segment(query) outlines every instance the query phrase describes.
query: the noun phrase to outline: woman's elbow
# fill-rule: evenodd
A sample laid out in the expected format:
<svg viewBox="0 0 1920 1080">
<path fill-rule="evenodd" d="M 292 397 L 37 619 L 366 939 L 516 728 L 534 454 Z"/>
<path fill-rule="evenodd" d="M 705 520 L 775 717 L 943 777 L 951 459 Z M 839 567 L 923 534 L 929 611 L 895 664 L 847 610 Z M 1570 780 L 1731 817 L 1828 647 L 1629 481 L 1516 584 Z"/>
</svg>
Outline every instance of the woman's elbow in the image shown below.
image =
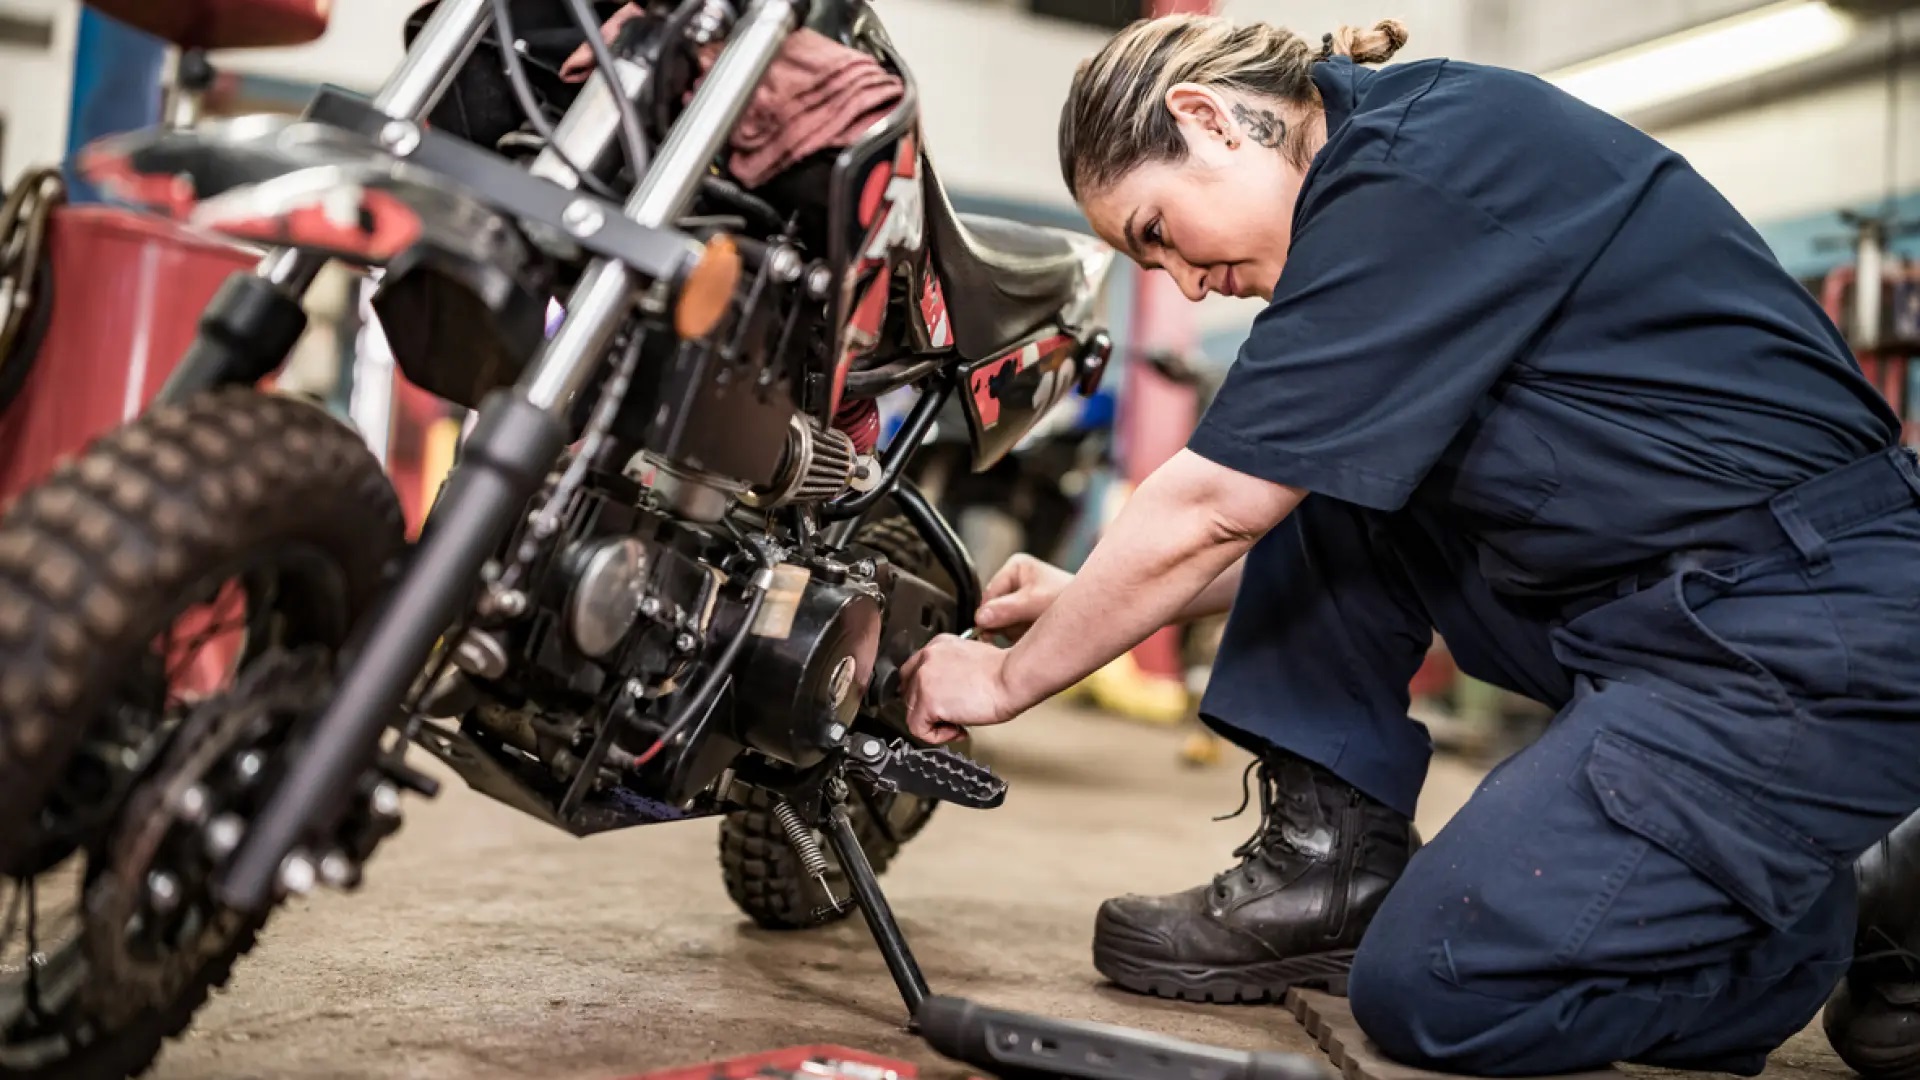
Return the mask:
<svg viewBox="0 0 1920 1080">
<path fill-rule="evenodd" d="M 1198 522 L 1208 546 L 1244 550 L 1282 521 L 1305 496 L 1306 492 L 1232 470 L 1184 449 L 1167 465 L 1174 492 L 1190 513 L 1180 515 Z"/>
</svg>

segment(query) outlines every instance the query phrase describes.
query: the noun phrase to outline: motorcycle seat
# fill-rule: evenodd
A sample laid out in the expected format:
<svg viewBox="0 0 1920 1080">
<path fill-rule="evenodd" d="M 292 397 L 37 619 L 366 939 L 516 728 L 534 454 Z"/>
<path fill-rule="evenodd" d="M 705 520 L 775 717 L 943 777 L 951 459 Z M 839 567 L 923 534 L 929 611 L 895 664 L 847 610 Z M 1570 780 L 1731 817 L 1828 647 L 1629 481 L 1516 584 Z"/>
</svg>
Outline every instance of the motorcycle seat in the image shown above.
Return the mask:
<svg viewBox="0 0 1920 1080">
<path fill-rule="evenodd" d="M 308 43 L 322 36 L 328 26 L 331 4 L 326 0 L 87 0 L 88 5 L 115 19 L 184 49 L 236 49 L 292 46 Z"/>
<path fill-rule="evenodd" d="M 1086 249 L 1065 231 L 985 216 L 956 213 L 928 161 L 923 157 L 925 197 L 933 263 L 942 283 L 956 349 L 967 360 L 987 359 L 1007 351 L 1075 301 L 1087 281 Z"/>
</svg>

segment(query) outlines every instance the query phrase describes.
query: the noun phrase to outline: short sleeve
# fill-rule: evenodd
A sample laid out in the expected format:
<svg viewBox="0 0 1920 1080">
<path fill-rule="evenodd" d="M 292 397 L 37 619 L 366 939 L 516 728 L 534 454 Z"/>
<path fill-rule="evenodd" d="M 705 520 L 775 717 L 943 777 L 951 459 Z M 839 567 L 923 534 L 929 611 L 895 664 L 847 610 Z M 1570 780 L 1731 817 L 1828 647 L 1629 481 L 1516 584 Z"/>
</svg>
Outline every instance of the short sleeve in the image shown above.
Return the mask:
<svg viewBox="0 0 1920 1080">
<path fill-rule="evenodd" d="M 1570 287 L 1567 258 L 1505 227 L 1463 198 L 1387 164 L 1368 161 L 1315 181 L 1297 219 L 1293 245 L 1272 301 L 1260 316 L 1188 445 L 1195 453 L 1236 471 L 1383 511 L 1401 507 L 1494 384 L 1537 337 Z"/>
</svg>

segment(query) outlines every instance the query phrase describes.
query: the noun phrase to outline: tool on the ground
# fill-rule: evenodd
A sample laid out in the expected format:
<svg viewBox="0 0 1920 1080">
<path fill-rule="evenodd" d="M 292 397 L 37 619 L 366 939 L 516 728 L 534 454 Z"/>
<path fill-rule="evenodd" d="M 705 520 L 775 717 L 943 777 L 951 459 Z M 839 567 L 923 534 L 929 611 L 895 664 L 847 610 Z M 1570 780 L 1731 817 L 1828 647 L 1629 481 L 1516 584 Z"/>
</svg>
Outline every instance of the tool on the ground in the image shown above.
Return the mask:
<svg viewBox="0 0 1920 1080">
<path fill-rule="evenodd" d="M 1057 1077 L 1081 1080 L 1330 1080 L 1332 1073 L 1317 1062 L 1299 1054 L 1265 1051 L 1236 1051 L 1112 1025 L 1063 1020 L 989 1008 L 960 997 L 930 996 L 915 1014 L 923 1038 L 937 1052 L 1007 1080 L 1043 1080 Z"/>
</svg>

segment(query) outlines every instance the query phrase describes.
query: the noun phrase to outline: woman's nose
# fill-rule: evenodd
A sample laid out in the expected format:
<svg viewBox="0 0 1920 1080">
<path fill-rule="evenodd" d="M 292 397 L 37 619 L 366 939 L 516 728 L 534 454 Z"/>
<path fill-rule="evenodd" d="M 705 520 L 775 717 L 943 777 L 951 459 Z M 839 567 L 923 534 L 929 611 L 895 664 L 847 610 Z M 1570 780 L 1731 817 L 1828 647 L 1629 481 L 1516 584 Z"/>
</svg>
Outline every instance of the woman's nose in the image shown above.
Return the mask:
<svg viewBox="0 0 1920 1080">
<path fill-rule="evenodd" d="M 1206 273 L 1202 268 L 1182 265 L 1168 268 L 1185 297 L 1190 301 L 1198 302 L 1204 299 L 1209 292 Z"/>
</svg>

